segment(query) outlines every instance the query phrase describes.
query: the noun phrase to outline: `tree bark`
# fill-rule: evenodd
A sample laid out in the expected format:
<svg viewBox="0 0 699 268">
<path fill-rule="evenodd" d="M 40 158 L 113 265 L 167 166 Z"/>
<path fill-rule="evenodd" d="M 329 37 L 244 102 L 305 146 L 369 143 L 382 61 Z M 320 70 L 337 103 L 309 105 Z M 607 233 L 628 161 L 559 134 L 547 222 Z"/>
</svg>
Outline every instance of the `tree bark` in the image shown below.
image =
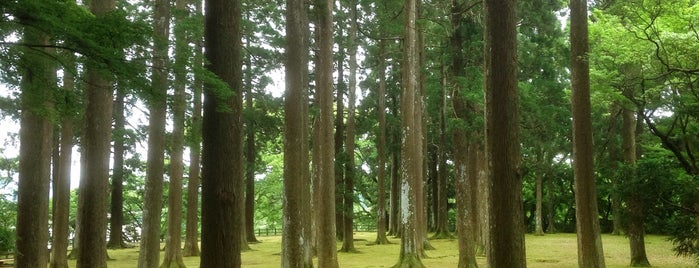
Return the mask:
<svg viewBox="0 0 699 268">
<path fill-rule="evenodd" d="M 353 234 L 354 230 L 354 206 L 353 202 L 354 196 L 355 158 L 355 125 L 356 103 L 357 71 L 357 38 L 356 1 L 350 1 L 349 9 L 350 25 L 348 40 L 349 67 L 348 100 L 348 107 L 346 141 L 347 158 L 345 162 L 344 199 L 343 204 L 344 210 L 343 241 L 341 252 L 351 252 L 355 251 Z"/>
<path fill-rule="evenodd" d="M 68 268 L 67 250 L 69 242 L 70 191 L 72 154 L 74 130 L 73 121 L 73 114 L 67 113 L 62 115 L 60 131 L 60 139 L 57 175 L 54 179 L 54 190 L 53 195 L 54 199 L 53 230 L 52 228 L 53 240 L 51 247 L 51 251 L 50 268 Z M 75 89 L 75 78 L 73 74 L 77 70 L 74 68 L 64 68 L 63 89 L 67 95 Z M 67 96 L 65 101 L 70 105 L 76 105 Z M 75 65 L 68 65 L 72 67 Z"/>
<path fill-rule="evenodd" d="M 435 217 L 435 233 L 433 238 L 440 239 L 444 239 L 453 238 L 453 237 L 449 230 L 447 201 L 448 196 L 447 192 L 448 188 L 447 181 L 447 151 L 446 114 L 446 106 L 447 97 L 446 91 L 447 81 L 444 82 L 445 89 L 441 93 L 440 109 L 439 110 L 439 143 L 437 147 L 437 158 L 436 195 L 433 196 L 433 201 L 436 205 L 436 208 L 434 212 Z M 443 74 L 445 80 L 447 79 L 447 75 L 445 71 Z"/>
<path fill-rule="evenodd" d="M 205 89 L 204 109 L 202 133 L 202 215 L 201 268 L 210 268 L 241 267 L 241 228 L 243 213 L 241 212 L 243 196 L 242 184 L 244 177 L 242 139 L 242 99 L 241 14 L 240 1 L 208 0 L 205 5 L 205 49 L 208 62 L 207 69 L 225 82 L 232 94 L 221 95 L 213 85 L 207 85 Z M 227 107 L 231 111 L 222 111 L 220 107 Z"/>
<path fill-rule="evenodd" d="M 536 189 L 535 193 L 536 197 L 535 227 L 534 234 L 538 236 L 544 236 L 543 223 L 543 174 L 544 170 L 543 163 L 543 150 L 539 150 L 537 157 L 537 165 L 539 167 L 536 172 L 536 180 L 535 185 Z"/>
<path fill-rule="evenodd" d="M 248 117 L 246 123 L 246 129 L 245 158 L 246 162 L 245 169 L 245 221 L 246 237 L 247 241 L 255 243 L 259 242 L 255 236 L 255 221 L 254 217 L 255 213 L 255 178 L 256 160 L 257 154 L 256 150 L 255 127 L 254 129 L 255 119 Z M 245 89 L 246 87 L 245 100 L 246 108 L 250 114 L 254 111 L 253 96 L 252 73 L 250 72 L 245 79 Z M 252 67 L 252 65 L 249 54 L 246 63 L 250 71 Z"/>
<path fill-rule="evenodd" d="M 420 127 L 422 103 L 417 99 L 420 95 L 419 88 L 419 77 L 416 22 L 417 16 L 417 5 L 416 0 L 406 0 L 404 5 L 403 54 L 402 72 L 403 76 L 401 101 L 402 133 L 403 139 L 401 149 L 400 213 L 402 228 L 400 254 L 398 262 L 394 267 L 426 267 L 422 264 L 420 251 L 421 247 L 420 224 L 418 214 L 423 213 L 417 202 L 420 194 L 418 187 L 422 184 L 423 164 L 423 157 L 422 134 Z"/>
<path fill-rule="evenodd" d="M 152 87 L 151 97 L 148 101 L 149 110 L 148 143 L 148 150 L 143 212 L 143 226 L 139 251 L 138 268 L 156 268 L 160 263 L 160 226 L 162 207 L 164 162 L 165 140 L 168 80 L 168 53 L 170 18 L 170 4 L 168 0 L 155 0 L 154 4 L 153 31 L 154 46 L 153 50 Z"/>
<path fill-rule="evenodd" d="M 168 196 L 167 229 L 164 260 L 160 267 L 165 268 L 182 268 L 186 267 L 183 261 L 183 257 L 181 245 L 182 229 L 182 214 L 183 210 L 182 199 L 183 178 L 184 168 L 183 157 L 185 126 L 186 94 L 186 67 L 189 62 L 187 52 L 189 46 L 185 29 L 182 24 L 186 13 L 186 0 L 177 0 L 175 4 L 175 26 L 174 30 L 175 40 L 175 60 L 173 69 L 175 77 L 174 92 L 171 108 L 173 119 L 173 129 L 170 142 L 170 162 L 169 171 L 170 179 Z"/>
<path fill-rule="evenodd" d="M 486 115 L 486 153 L 488 160 L 488 179 L 491 185 L 488 199 L 491 207 L 489 237 L 487 260 L 490 267 L 526 267 L 522 198 L 522 182 L 519 135 L 519 116 L 518 107 L 516 21 L 515 10 L 516 0 L 485 0 L 485 75 Z"/>
<path fill-rule="evenodd" d="M 343 51 L 343 46 L 342 39 L 336 41 L 340 51 L 338 56 L 337 69 L 338 75 L 336 97 L 336 107 L 337 111 L 335 117 L 334 150 L 335 163 L 334 170 L 336 191 L 335 198 L 336 236 L 338 241 L 343 241 L 344 229 L 344 181 L 345 171 L 342 167 L 343 159 L 342 160 L 345 133 L 344 118 L 345 109 L 344 104 L 344 95 L 347 87 L 344 81 L 344 66 L 345 54 Z M 342 36 L 342 28 L 338 27 L 337 31 L 339 36 Z"/>
<path fill-rule="evenodd" d="M 51 162 L 53 127 L 49 117 L 53 112 L 52 99 L 52 89 L 56 87 L 55 69 L 45 54 L 53 54 L 47 49 L 24 49 L 22 56 L 22 70 L 20 105 L 21 104 L 19 174 L 17 209 L 17 216 L 15 258 L 15 267 L 45 267 L 48 261 L 47 246 L 49 238 L 49 198 L 51 171 Z M 49 36 L 31 27 L 25 27 L 23 34 L 24 42 L 49 46 L 50 42 Z"/>
<path fill-rule="evenodd" d="M 77 231 L 77 268 L 107 268 L 106 238 L 108 194 L 109 188 L 109 169 L 113 100 L 113 87 L 112 82 L 102 75 L 98 67 L 93 65 L 86 68 L 87 76 L 86 88 L 87 100 L 85 131 L 85 137 L 83 143 L 84 149 L 81 155 L 85 157 L 85 166 L 84 171 L 81 175 L 80 188 Z M 90 4 L 90 10 L 97 16 L 104 16 L 115 8 L 115 0 L 92 0 Z"/>
<path fill-rule="evenodd" d="M 627 234 L 629 238 L 630 250 L 630 265 L 636 267 L 644 267 L 651 266 L 648 260 L 645 248 L 645 242 L 644 238 L 645 234 L 644 221 L 644 204 L 642 196 L 636 191 L 631 190 L 627 195 L 626 200 L 628 215 L 628 219 Z M 637 158 L 636 137 L 636 127 L 635 110 L 626 108 L 622 112 L 622 142 L 624 163 L 626 164 L 629 172 L 625 172 L 626 180 L 631 183 L 630 187 L 634 187 L 636 179 L 636 162 Z M 624 92 L 627 98 L 633 98 L 632 92 Z M 631 91 L 627 88 L 626 91 Z"/>
<path fill-rule="evenodd" d="M 578 266 L 583 267 L 605 267 L 604 257 L 600 235 L 600 229 L 597 217 L 598 213 L 594 172 L 592 130 L 591 132 L 590 103 L 589 64 L 587 55 L 589 51 L 587 14 L 587 1 L 579 0 L 570 0 L 571 18 L 571 33 L 570 37 L 571 49 L 571 69 L 573 128 L 574 177 L 576 208 L 576 226 L 578 249 Z"/>
<path fill-rule="evenodd" d="M 203 85 L 200 77 L 195 76 L 193 87 L 191 126 L 189 145 L 190 151 L 190 160 L 187 189 L 187 197 L 185 241 L 183 252 L 183 256 L 200 256 L 199 245 L 198 229 L 199 201 L 200 171 L 201 144 L 202 128 L 201 116 L 202 110 L 202 91 Z M 202 49 L 201 40 L 195 41 L 194 66 L 201 67 L 202 63 L 201 59 Z M 196 5 L 196 15 L 202 14 L 201 9 L 201 2 Z"/>
<path fill-rule="evenodd" d="M 110 218 L 110 226 L 109 241 L 107 245 L 108 248 L 125 248 L 126 246 L 123 237 L 122 227 L 123 225 L 123 204 L 124 200 L 123 195 L 124 167 L 125 139 L 124 135 L 125 117 L 124 118 L 126 92 L 123 90 L 119 90 L 115 99 L 113 115 L 114 120 L 113 155 L 113 167 L 111 189 Z"/>
<path fill-rule="evenodd" d="M 385 53 L 386 40 L 379 40 L 379 52 L 378 67 L 379 85 L 377 94 L 378 96 L 378 105 L 377 112 L 379 128 L 378 127 L 377 156 L 378 160 L 377 177 L 377 237 L 374 244 L 389 244 L 386 234 L 387 228 L 386 193 L 386 134 L 387 130 L 386 121 L 386 78 Z"/>
<path fill-rule="evenodd" d="M 285 60 L 286 78 L 285 114 L 284 123 L 285 127 L 284 150 L 284 207 L 283 211 L 284 225 L 282 237 L 282 248 L 281 267 L 312 267 L 312 263 L 309 258 L 310 250 L 307 249 L 310 237 L 306 237 L 307 233 L 304 229 L 306 221 L 304 207 L 310 207 L 310 188 L 308 176 L 308 142 L 307 109 L 308 102 L 307 95 L 308 82 L 307 78 L 308 72 L 307 67 L 308 57 L 307 44 L 308 21 L 304 2 L 299 0 L 287 0 L 286 19 L 286 56 Z"/>
<path fill-rule="evenodd" d="M 336 204 L 327 201 L 338 200 L 335 195 L 336 169 L 335 164 L 332 160 L 336 158 L 334 146 L 338 146 L 333 136 L 333 84 L 332 80 L 333 60 L 333 0 L 316 0 L 317 16 L 319 25 L 319 47 L 316 70 L 317 75 L 316 80 L 317 87 L 316 92 L 320 111 L 319 120 L 319 136 L 320 150 L 319 163 L 320 179 L 319 183 L 320 199 L 325 201 L 317 208 L 320 221 L 317 222 L 319 226 L 317 250 L 319 267 L 339 267 L 336 250 L 336 237 L 337 233 L 336 226 Z M 341 135 L 342 120 L 338 120 L 338 131 Z M 338 88 L 339 103 L 343 102 Z M 341 118 L 341 114 L 338 110 L 338 117 Z"/>
</svg>

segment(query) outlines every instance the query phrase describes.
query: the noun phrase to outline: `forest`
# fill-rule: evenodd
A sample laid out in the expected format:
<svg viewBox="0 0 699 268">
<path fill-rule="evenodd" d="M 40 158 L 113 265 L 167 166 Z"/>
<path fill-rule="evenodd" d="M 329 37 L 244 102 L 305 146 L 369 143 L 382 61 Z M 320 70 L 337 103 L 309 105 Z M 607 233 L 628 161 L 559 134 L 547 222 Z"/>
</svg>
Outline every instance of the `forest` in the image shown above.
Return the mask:
<svg viewBox="0 0 699 268">
<path fill-rule="evenodd" d="M 571 250 L 571 267 L 607 267 L 621 253 L 627 266 L 670 265 L 651 253 L 662 243 L 671 255 L 689 259 L 687 266 L 699 264 L 699 1 L 693 0 L 272 0 L 2 0 L 0 12 L 0 266 L 29 267 L 134 267 L 115 264 L 128 252 L 136 257 L 138 267 L 254 267 L 247 253 L 272 251 L 260 267 L 425 267 L 446 247 L 454 250 L 442 264 L 460 267 L 540 267 L 547 259 L 531 248 L 565 239 Z M 348 259 L 372 259 L 365 254 L 388 249 L 391 262 L 349 266 Z M 623 243 L 623 254 L 606 242 Z"/>
</svg>

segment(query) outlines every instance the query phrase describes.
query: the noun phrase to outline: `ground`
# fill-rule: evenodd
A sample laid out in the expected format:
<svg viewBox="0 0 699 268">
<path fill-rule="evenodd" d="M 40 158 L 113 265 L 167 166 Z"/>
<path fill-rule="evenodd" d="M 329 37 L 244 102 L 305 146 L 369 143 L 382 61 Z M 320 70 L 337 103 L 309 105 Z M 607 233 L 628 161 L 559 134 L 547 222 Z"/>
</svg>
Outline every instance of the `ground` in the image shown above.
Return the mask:
<svg viewBox="0 0 699 268">
<path fill-rule="evenodd" d="M 576 242 L 575 234 L 555 234 L 542 236 L 526 235 L 527 267 L 577 267 Z M 375 240 L 376 234 L 360 232 L 355 234 L 357 253 L 338 253 L 340 267 L 346 268 L 385 267 L 391 267 L 397 263 L 399 251 L 399 239 L 388 237 L 392 244 L 388 245 L 368 245 Z M 253 250 L 242 253 L 242 267 L 249 268 L 280 267 L 280 236 L 262 236 L 258 238 L 262 243 L 250 244 Z M 665 236 L 657 236 L 651 235 L 646 237 L 646 245 L 649 260 L 654 267 L 671 267 L 675 268 L 690 267 L 696 267 L 692 258 L 678 257 L 671 251 L 672 245 Z M 458 255 L 457 241 L 453 239 L 431 240 L 432 245 L 437 249 L 426 252 L 430 258 L 421 260 L 426 267 L 455 267 Z M 629 259 L 628 240 L 623 236 L 602 235 L 607 267 L 628 267 Z M 109 268 L 130 268 L 136 266 L 138 255 L 137 248 L 110 250 L 109 256 L 116 260 L 108 261 Z M 184 257 L 187 267 L 199 267 L 198 257 Z M 478 257 L 478 263 L 480 267 L 486 267 L 484 257 Z M 72 263 L 71 268 L 76 264 Z"/>
</svg>

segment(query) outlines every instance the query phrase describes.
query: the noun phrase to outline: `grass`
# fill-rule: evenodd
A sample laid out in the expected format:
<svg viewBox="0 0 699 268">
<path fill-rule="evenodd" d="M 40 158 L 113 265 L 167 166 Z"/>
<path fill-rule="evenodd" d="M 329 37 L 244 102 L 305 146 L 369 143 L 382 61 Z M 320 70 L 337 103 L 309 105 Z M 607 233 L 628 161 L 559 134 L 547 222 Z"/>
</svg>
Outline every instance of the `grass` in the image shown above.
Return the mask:
<svg viewBox="0 0 699 268">
<path fill-rule="evenodd" d="M 576 240 L 575 234 L 554 234 L 543 236 L 526 235 L 527 267 L 577 267 Z M 393 243 L 389 245 L 369 245 L 376 238 L 375 233 L 360 232 L 355 234 L 355 245 L 357 253 L 338 253 L 340 268 L 391 267 L 398 262 L 400 240 L 393 238 L 388 239 Z M 262 267 L 280 267 L 280 250 L 281 236 L 272 237 L 258 237 L 261 243 L 251 245 L 253 250 L 242 253 L 242 267 L 264 268 Z M 646 239 L 646 247 L 649 260 L 653 267 L 697 267 L 691 258 L 677 257 L 671 249 L 673 244 L 664 236 L 648 235 Z M 437 249 L 426 252 L 430 258 L 423 259 L 423 264 L 427 267 L 455 267 L 458 259 L 457 241 L 452 238 L 442 240 L 431 240 L 431 244 Z M 628 267 L 629 261 L 629 253 L 628 238 L 621 236 L 602 235 L 606 267 Z M 114 259 L 108 262 L 109 268 L 129 268 L 136 267 L 138 256 L 138 251 L 135 247 L 131 249 L 109 250 L 109 256 Z M 187 267 L 199 267 L 199 257 L 187 257 L 183 259 Z M 478 257 L 477 261 L 480 267 L 486 267 L 484 257 Z M 69 266 L 75 267 L 74 260 Z M 338 248 L 342 245 L 338 242 Z"/>
</svg>

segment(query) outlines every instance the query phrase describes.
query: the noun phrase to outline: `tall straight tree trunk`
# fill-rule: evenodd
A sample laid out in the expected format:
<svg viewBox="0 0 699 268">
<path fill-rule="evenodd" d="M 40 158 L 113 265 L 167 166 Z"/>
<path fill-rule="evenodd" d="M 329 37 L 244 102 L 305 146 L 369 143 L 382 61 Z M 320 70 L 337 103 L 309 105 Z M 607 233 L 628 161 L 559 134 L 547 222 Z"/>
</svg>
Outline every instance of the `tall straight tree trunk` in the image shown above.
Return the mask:
<svg viewBox="0 0 699 268">
<path fill-rule="evenodd" d="M 404 6 L 403 47 L 403 55 L 402 72 L 403 76 L 401 102 L 402 132 L 403 139 L 401 149 L 401 177 L 400 187 L 402 236 L 399 260 L 395 267 L 425 267 L 421 261 L 421 241 L 419 215 L 423 212 L 418 202 L 421 192 L 418 188 L 422 184 L 423 164 L 423 158 L 422 133 L 420 127 L 422 104 L 419 99 L 421 95 L 419 91 L 419 55 L 417 49 L 417 32 L 416 28 L 417 12 L 417 5 L 416 0 L 406 0 Z"/>
<path fill-rule="evenodd" d="M 69 227 L 70 200 L 71 167 L 74 130 L 73 118 L 73 114 L 62 114 L 59 151 L 57 177 L 54 177 L 54 190 L 53 195 L 54 199 L 53 230 L 52 228 L 53 240 L 51 247 L 51 251 L 50 268 L 68 268 L 67 255 L 68 241 L 70 232 Z M 75 78 L 73 73 L 77 71 L 72 64 L 66 69 L 64 69 L 63 86 L 63 90 L 68 94 L 75 89 Z M 66 96 L 66 102 L 70 105 L 76 105 Z"/>
<path fill-rule="evenodd" d="M 589 46 L 588 42 L 587 1 L 581 0 L 570 0 L 571 30 L 570 38 L 571 48 L 571 74 L 572 96 L 574 173 L 576 216 L 576 227 L 578 250 L 578 266 L 583 267 L 605 267 L 604 257 L 599 226 L 593 156 L 593 141 L 591 127 L 589 65 L 588 58 Z"/>
<path fill-rule="evenodd" d="M 543 163 L 543 150 L 539 150 L 537 157 L 537 166 L 540 166 L 536 172 L 535 192 L 536 200 L 535 225 L 535 229 L 534 234 L 538 236 L 544 235 L 543 224 L 543 174 L 544 170 Z"/>
<path fill-rule="evenodd" d="M 355 125 L 356 103 L 357 71 L 357 38 L 356 1 L 350 1 L 349 9 L 350 25 L 348 40 L 349 40 L 348 48 L 349 59 L 348 107 L 346 141 L 347 158 L 345 162 L 344 198 L 343 205 L 344 218 L 343 231 L 343 242 L 341 251 L 346 252 L 357 251 L 354 247 L 353 229 L 354 227 L 354 206 L 353 202 L 354 196 L 355 162 Z"/>
<path fill-rule="evenodd" d="M 335 179 L 336 193 L 335 197 L 336 231 L 337 240 L 343 241 L 344 229 L 344 180 L 345 172 L 341 165 L 344 160 L 341 158 L 343 150 L 345 133 L 344 118 L 345 109 L 344 104 L 344 96 L 347 86 L 344 81 L 344 68 L 345 54 L 343 51 L 343 47 L 342 38 L 336 41 L 340 51 L 338 54 L 337 71 L 338 75 L 336 96 L 335 98 L 337 111 L 335 117 L 334 150 L 334 156 L 336 160 L 334 172 Z M 338 36 L 342 36 L 342 27 L 338 27 L 337 32 Z"/>
<path fill-rule="evenodd" d="M 630 265 L 636 267 L 642 267 L 651 266 L 648 260 L 645 247 L 644 208 L 644 203 L 641 195 L 634 191 L 630 191 L 626 197 L 626 201 L 628 213 L 628 219 L 627 234 L 629 238 L 630 250 Z M 623 123 L 622 124 L 622 142 L 624 163 L 626 164 L 629 172 L 625 172 L 626 180 L 632 184 L 631 188 L 635 182 L 637 153 L 636 142 L 636 126 L 635 111 L 632 109 L 625 108 L 622 112 Z M 629 98 L 633 98 L 632 93 L 628 92 L 623 93 Z M 626 91 L 631 91 L 627 88 Z"/>
<path fill-rule="evenodd" d="M 452 135 L 454 147 L 454 180 L 457 206 L 456 225 L 458 238 L 459 260 L 457 268 L 470 268 L 477 267 L 476 258 L 477 208 L 475 203 L 476 199 L 477 187 L 476 158 L 476 146 L 471 146 L 467 138 L 467 129 L 462 127 L 452 129 Z M 451 0 L 451 18 L 452 31 L 450 39 L 450 57 L 452 61 L 450 66 L 449 83 L 453 90 L 452 99 L 453 114 L 464 123 L 473 119 L 468 116 L 468 109 L 464 95 L 466 90 L 458 78 L 466 76 L 465 70 L 466 66 L 464 51 L 466 20 L 463 11 L 466 2 L 459 0 Z"/>
<path fill-rule="evenodd" d="M 416 105 L 420 108 L 416 110 L 415 118 L 420 118 L 415 129 L 421 133 L 420 138 L 422 149 L 420 157 L 422 161 L 422 172 L 420 176 L 420 181 L 416 185 L 415 190 L 417 198 L 416 203 L 417 218 L 416 225 L 418 233 L 418 251 L 422 257 L 427 257 L 425 250 L 431 250 L 435 249 L 428 240 L 427 209 L 427 195 L 425 189 L 427 174 L 427 160 L 428 148 L 426 140 L 428 120 L 427 121 L 426 103 L 424 100 L 426 93 L 426 85 L 427 77 L 426 72 L 421 71 L 426 62 L 426 51 L 424 35 L 425 31 L 422 24 L 415 23 L 416 37 L 417 64 L 415 68 L 417 77 L 417 93 L 415 99 Z M 416 0 L 416 20 L 421 17 L 422 5 L 422 0 Z"/>
<path fill-rule="evenodd" d="M 526 267 L 522 197 L 522 187 L 519 133 L 518 92 L 517 83 L 517 57 L 515 0 L 485 0 L 485 54 L 486 136 L 486 155 L 488 159 L 488 179 L 491 183 L 489 202 L 491 207 L 489 237 L 487 260 L 490 267 Z"/>
<path fill-rule="evenodd" d="M 400 215 L 400 184 L 401 178 L 400 171 L 401 167 L 400 160 L 400 151 L 392 148 L 391 152 L 390 193 L 389 198 L 390 198 L 389 221 L 389 233 L 395 237 L 401 237 L 402 230 Z M 392 147 L 396 148 L 396 144 L 400 144 L 400 134 L 395 129 L 392 137 Z"/>
<path fill-rule="evenodd" d="M 454 238 L 449 231 L 447 199 L 448 197 L 447 192 L 448 188 L 447 181 L 447 149 L 446 116 L 446 99 L 447 101 L 446 86 L 445 90 L 441 92 L 441 97 L 439 113 L 439 144 L 437 150 L 438 155 L 437 160 L 437 173 L 436 194 L 433 198 L 433 202 L 436 203 L 436 209 L 433 213 L 436 215 L 435 220 L 435 233 L 433 237 L 442 239 L 447 238 Z M 443 78 L 446 79 L 446 71 L 443 71 Z M 447 85 L 446 80 L 443 85 Z"/>
<path fill-rule="evenodd" d="M 124 169 L 125 138 L 124 134 L 125 128 L 125 104 L 126 92 L 123 90 L 118 90 L 115 98 L 113 116 L 114 120 L 113 155 L 113 167 L 111 189 L 110 216 L 110 228 L 108 248 L 122 248 L 126 247 L 123 237 L 122 227 L 123 225 L 123 204 L 124 200 L 123 195 Z"/>
<path fill-rule="evenodd" d="M 374 244 L 389 244 L 386 234 L 388 221 L 387 217 L 386 204 L 386 143 L 387 128 L 386 123 L 386 65 L 385 67 L 386 39 L 379 40 L 379 52 L 378 67 L 379 85 L 377 94 L 378 96 L 378 106 L 377 110 L 378 116 L 378 126 L 377 156 L 378 160 L 377 173 L 377 223 L 377 237 Z"/>
<path fill-rule="evenodd" d="M 213 85 L 207 85 L 205 93 L 202 135 L 203 144 L 202 153 L 202 215 L 201 268 L 210 268 L 241 267 L 241 228 L 243 213 L 239 210 L 242 208 L 243 192 L 242 183 L 244 179 L 242 137 L 242 108 L 241 5 L 240 1 L 208 0 L 205 4 L 206 8 L 205 27 L 205 49 L 208 62 L 207 69 L 224 81 L 232 93 L 221 96 Z M 222 106 L 227 107 L 231 111 L 221 111 Z"/>
<path fill-rule="evenodd" d="M 304 207 L 310 207 L 310 188 L 308 174 L 308 124 L 307 113 L 308 98 L 307 91 L 308 87 L 307 74 L 308 53 L 307 49 L 308 37 L 308 20 L 304 2 L 299 0 L 287 0 L 286 19 L 286 56 L 285 60 L 286 80 L 284 147 L 284 200 L 283 217 L 285 222 L 282 237 L 282 246 L 281 267 L 312 267 L 309 257 L 310 251 L 306 228 L 306 216 Z"/>
<path fill-rule="evenodd" d="M 152 84 L 151 95 L 148 101 L 149 108 L 148 149 L 143 215 L 143 227 L 141 231 L 141 238 L 138 264 L 138 268 L 156 268 L 160 263 L 160 225 L 162 206 L 164 162 L 165 140 L 168 80 L 168 47 L 170 11 L 170 4 L 168 0 L 155 0 L 154 5 L 154 30 L 153 34 L 154 44 L 153 53 Z"/>
<path fill-rule="evenodd" d="M 336 169 L 334 161 L 336 141 L 333 136 L 333 56 L 333 0 L 316 0 L 319 36 L 319 42 L 318 61 L 316 67 L 317 100 L 320 111 L 319 120 L 319 141 L 320 145 L 319 182 L 320 200 L 324 201 L 317 208 L 320 221 L 318 221 L 317 251 L 319 267 L 338 267 L 336 248 L 336 205 L 332 201 L 337 199 L 335 195 Z M 342 103 L 340 91 L 338 94 L 339 98 L 338 103 Z M 338 123 L 338 132 L 342 124 L 341 119 Z"/>
<path fill-rule="evenodd" d="M 548 174 L 550 175 L 547 181 L 547 196 L 548 194 L 547 211 L 548 224 L 547 228 L 546 233 L 552 234 L 557 232 L 556 227 L 555 217 L 554 194 L 554 186 L 553 182 L 554 178 L 551 170 L 552 168 L 552 164 L 549 160 L 548 167 Z"/>
<path fill-rule="evenodd" d="M 254 223 L 255 207 L 255 178 L 256 148 L 255 130 L 254 126 L 255 122 L 249 117 L 246 126 L 246 141 L 245 146 L 246 173 L 245 200 L 246 238 L 248 242 L 259 242 L 255 236 L 255 227 Z M 246 92 L 245 98 L 246 109 L 250 112 L 254 111 L 253 98 L 252 72 L 246 78 L 245 84 Z M 249 70 L 251 70 L 252 66 L 249 56 L 246 61 Z"/>
<path fill-rule="evenodd" d="M 27 49 L 23 50 L 22 66 L 28 66 L 22 69 L 21 91 L 20 102 L 21 107 L 20 130 L 20 151 L 17 214 L 16 240 L 15 251 L 15 267 L 46 267 L 49 258 L 46 248 L 49 238 L 49 200 L 53 127 L 49 117 L 53 112 L 52 90 L 56 85 L 55 68 L 50 63 L 48 57 L 52 52 L 47 49 Z M 34 28 L 28 26 L 24 28 L 23 37 L 25 43 L 48 46 L 50 41 L 49 36 Z"/>
<path fill-rule="evenodd" d="M 84 149 L 81 155 L 84 159 L 85 167 L 81 176 L 80 185 L 79 206 L 77 218 L 77 264 L 77 268 L 107 268 L 106 238 L 108 194 L 109 188 L 109 169 L 113 100 L 113 84 L 102 73 L 98 66 L 88 65 L 86 69 L 87 75 L 86 89 L 87 99 L 86 116 L 83 145 Z M 92 0 L 90 4 L 90 11 L 97 16 L 104 16 L 115 8 L 115 0 Z"/>
<path fill-rule="evenodd" d="M 202 130 L 201 113 L 202 115 L 202 91 L 203 85 L 200 77 L 195 76 L 192 88 L 192 105 L 191 126 L 189 143 L 190 153 L 190 160 L 187 189 L 186 228 L 185 233 L 185 243 L 183 251 L 183 256 L 200 256 L 198 229 L 200 173 L 201 144 Z M 196 40 L 193 65 L 197 67 L 202 67 L 202 47 L 201 40 Z M 202 6 L 200 2 L 197 2 L 195 12 L 196 16 L 202 14 Z"/>
<path fill-rule="evenodd" d="M 171 108 L 173 119 L 173 129 L 170 141 L 170 162 L 169 171 L 170 179 L 168 195 L 167 228 L 164 260 L 160 267 L 167 268 L 182 268 L 187 267 L 184 265 L 181 245 L 182 229 L 182 215 L 183 209 L 182 198 L 182 194 L 184 166 L 183 157 L 185 126 L 186 94 L 186 77 L 187 73 L 186 66 L 189 63 L 187 51 L 189 46 L 185 29 L 182 24 L 186 13 L 186 0 L 177 0 L 175 4 L 175 20 L 176 22 L 174 30 L 175 40 L 175 60 L 173 69 L 175 77 L 174 92 Z"/>
</svg>

